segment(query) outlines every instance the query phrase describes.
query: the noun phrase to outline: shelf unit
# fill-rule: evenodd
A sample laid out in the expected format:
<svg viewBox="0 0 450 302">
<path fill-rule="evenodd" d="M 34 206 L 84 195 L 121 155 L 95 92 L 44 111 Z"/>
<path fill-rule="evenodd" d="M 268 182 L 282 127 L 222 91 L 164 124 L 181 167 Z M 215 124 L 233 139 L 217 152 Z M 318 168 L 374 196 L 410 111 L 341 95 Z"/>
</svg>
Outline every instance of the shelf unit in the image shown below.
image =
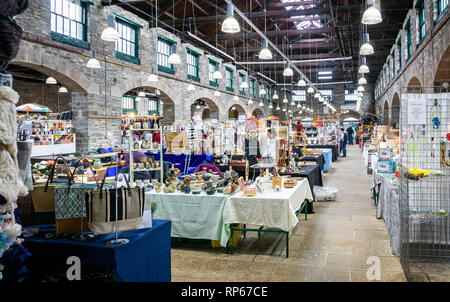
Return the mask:
<svg viewBox="0 0 450 302">
<path fill-rule="evenodd" d="M 164 174 L 163 176 L 164 171 L 163 164 L 163 143 L 162 145 L 163 138 L 163 134 L 162 127 L 158 128 L 151 128 L 147 129 L 137 128 L 132 128 L 128 130 L 129 140 L 129 175 L 130 183 L 134 181 L 134 172 L 156 171 L 160 171 L 160 181 L 163 185 Z M 158 168 L 134 168 L 133 163 L 134 159 L 133 152 L 138 151 L 154 151 L 154 148 L 142 149 L 143 148 L 135 149 L 133 147 L 133 131 L 159 131 L 160 133 L 159 154 L 160 152 L 160 163 Z"/>
</svg>

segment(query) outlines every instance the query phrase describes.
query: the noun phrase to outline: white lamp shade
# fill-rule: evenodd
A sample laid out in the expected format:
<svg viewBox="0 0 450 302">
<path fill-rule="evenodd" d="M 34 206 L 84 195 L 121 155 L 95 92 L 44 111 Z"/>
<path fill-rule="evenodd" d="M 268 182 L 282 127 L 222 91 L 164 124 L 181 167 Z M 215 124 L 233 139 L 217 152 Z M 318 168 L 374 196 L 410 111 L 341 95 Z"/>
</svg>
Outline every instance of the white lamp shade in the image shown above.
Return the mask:
<svg viewBox="0 0 450 302">
<path fill-rule="evenodd" d="M 168 59 L 168 63 L 171 64 L 177 65 L 181 64 L 181 60 L 178 54 L 174 52 L 174 53 L 171 54 Z"/>
<path fill-rule="evenodd" d="M 144 92 L 142 91 L 138 93 L 138 96 L 141 97 L 145 97 L 146 96 Z"/>
<path fill-rule="evenodd" d="M 307 93 L 313 94 L 311 93 L 314 93 L 314 89 L 311 85 L 309 88 L 308 86 Z"/>
<path fill-rule="evenodd" d="M 196 107 L 196 109 L 200 109 L 200 105 L 197 104 Z"/>
<path fill-rule="evenodd" d="M 358 89 L 356 89 L 360 92 L 364 92 L 364 90 L 365 90 L 363 86 L 358 86 Z"/>
<path fill-rule="evenodd" d="M 283 99 L 283 103 L 288 103 L 288 101 L 286 97 Z"/>
<path fill-rule="evenodd" d="M 281 108 L 280 109 L 279 105 L 277 105 L 276 109 L 278 112 Z"/>
<path fill-rule="evenodd" d="M 364 96 L 363 92 L 359 92 L 358 95 L 359 97 L 363 97 Z"/>
<path fill-rule="evenodd" d="M 284 109 L 281 111 L 286 112 L 286 108 L 282 108 Z"/>
<path fill-rule="evenodd" d="M 295 102 L 293 101 L 291 101 L 290 105 L 293 106 L 295 105 Z"/>
<path fill-rule="evenodd" d="M 305 80 L 301 79 L 300 79 L 297 84 L 298 86 L 302 87 L 306 86 L 306 84 Z"/>
<path fill-rule="evenodd" d="M 369 73 L 369 68 L 366 64 L 362 64 L 364 65 L 361 65 L 358 71 L 360 73 L 364 73 L 362 74 Z"/>
<path fill-rule="evenodd" d="M 362 85 L 367 84 L 367 80 L 363 77 L 361 77 L 358 82 L 359 85 Z"/>
<path fill-rule="evenodd" d="M 319 102 L 324 102 L 324 98 L 322 96 L 320 97 L 319 98 Z"/>
<path fill-rule="evenodd" d="M 299 104 L 298 103 L 297 108 L 301 108 L 301 105 Z"/>
<path fill-rule="evenodd" d="M 102 32 L 101 37 L 102 40 L 110 42 L 116 42 L 120 40 L 120 36 L 116 29 L 115 28 L 111 26 L 107 26 Z"/>
<path fill-rule="evenodd" d="M 190 83 L 187 88 L 188 91 L 195 91 L 195 86 L 191 83 Z"/>
<path fill-rule="evenodd" d="M 234 106 L 230 109 L 234 111 L 235 110 L 236 110 L 235 106 Z"/>
<path fill-rule="evenodd" d="M 259 59 L 264 60 L 272 60 L 273 56 L 272 57 L 272 53 L 268 47 L 264 47 L 260 50 L 259 55 Z"/>
<path fill-rule="evenodd" d="M 260 102 L 259 105 L 261 107 L 265 106 L 264 105 L 263 102 Z"/>
<path fill-rule="evenodd" d="M 290 109 L 289 108 L 288 113 L 292 113 L 292 110 Z"/>
<path fill-rule="evenodd" d="M 56 85 L 57 83 L 56 79 L 55 79 L 52 77 L 48 77 L 46 80 L 46 84 L 49 84 Z"/>
<path fill-rule="evenodd" d="M 273 96 L 272 95 L 272 99 L 277 100 L 279 99 L 279 97 L 277 93 L 275 92 Z"/>
<path fill-rule="evenodd" d="M 97 69 L 98 69 L 102 66 L 100 66 L 100 62 L 96 59 L 94 58 L 92 58 L 88 60 L 87 65 L 88 68 Z"/>
<path fill-rule="evenodd" d="M 212 76 L 213 79 L 222 79 L 222 73 L 221 75 L 220 71 L 215 71 Z"/>
<path fill-rule="evenodd" d="M 273 105 L 271 103 L 269 106 L 269 109 L 273 109 Z"/>
<path fill-rule="evenodd" d="M 248 104 L 248 105 L 252 105 L 253 103 L 252 99 L 249 99 Z"/>
<path fill-rule="evenodd" d="M 140 102 L 141 100 L 140 96 L 139 98 L 138 96 L 135 100 L 136 102 Z"/>
<path fill-rule="evenodd" d="M 320 95 L 317 91 L 314 95 L 314 98 L 319 98 L 320 96 Z"/>
<path fill-rule="evenodd" d="M 263 89 L 259 91 L 259 94 L 262 95 L 266 95 L 266 91 L 267 90 Z"/>
<path fill-rule="evenodd" d="M 243 81 L 240 85 L 240 89 L 247 89 L 249 87 L 247 81 Z"/>
<path fill-rule="evenodd" d="M 158 82 L 158 78 L 156 74 L 153 73 L 149 75 L 148 80 L 150 82 Z"/>
<path fill-rule="evenodd" d="M 293 76 L 293 71 L 290 67 L 286 67 L 283 72 L 283 76 L 288 77 Z"/>
<path fill-rule="evenodd" d="M 214 96 L 219 97 L 217 96 L 221 96 L 221 94 L 217 89 L 214 94 Z"/>
<path fill-rule="evenodd" d="M 63 86 L 59 88 L 58 92 L 61 93 L 68 93 L 68 91 L 66 87 Z"/>
<path fill-rule="evenodd" d="M 370 55 L 374 54 L 374 50 L 372 45 L 369 43 L 367 42 L 363 44 L 360 49 L 360 55 Z"/>
<path fill-rule="evenodd" d="M 382 17 L 380 11 L 374 6 L 370 6 L 364 13 L 362 19 L 362 24 L 370 25 L 377 24 L 382 22 Z"/>
<path fill-rule="evenodd" d="M 236 33 L 240 32 L 240 26 L 238 22 L 234 16 L 231 15 L 227 17 L 222 24 L 221 31 L 227 33 Z"/>
<path fill-rule="evenodd" d="M 233 101 L 238 101 L 239 99 L 239 98 L 236 94 L 233 98 Z"/>
</svg>

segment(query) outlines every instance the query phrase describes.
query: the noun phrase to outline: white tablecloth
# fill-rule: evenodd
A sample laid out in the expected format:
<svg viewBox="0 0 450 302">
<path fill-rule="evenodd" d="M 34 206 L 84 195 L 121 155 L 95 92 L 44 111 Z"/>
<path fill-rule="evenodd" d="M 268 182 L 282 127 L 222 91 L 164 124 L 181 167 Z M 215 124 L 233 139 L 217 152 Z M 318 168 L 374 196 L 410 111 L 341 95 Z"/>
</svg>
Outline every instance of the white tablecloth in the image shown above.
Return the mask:
<svg viewBox="0 0 450 302">
<path fill-rule="evenodd" d="M 302 180 L 293 188 L 288 189 L 284 188 L 279 192 L 274 192 L 270 184 L 265 185 L 263 194 L 258 194 L 254 197 L 246 197 L 240 192 L 228 198 L 223 211 L 223 223 L 228 226 L 234 223 L 250 224 L 270 228 L 274 228 L 290 232 L 298 224 L 298 219 L 295 212 L 299 210 L 305 199 L 312 201 L 313 199 L 308 180 L 306 178 Z M 222 235 L 222 242 L 223 247 L 229 239 Z"/>
</svg>

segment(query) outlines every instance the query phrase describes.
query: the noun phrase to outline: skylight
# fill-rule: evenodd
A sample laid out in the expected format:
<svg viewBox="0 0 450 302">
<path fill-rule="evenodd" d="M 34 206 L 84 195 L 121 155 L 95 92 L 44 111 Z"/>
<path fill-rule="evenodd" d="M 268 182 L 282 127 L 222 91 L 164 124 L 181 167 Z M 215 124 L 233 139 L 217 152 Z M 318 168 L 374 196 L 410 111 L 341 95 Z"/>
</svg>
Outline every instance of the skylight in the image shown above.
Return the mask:
<svg viewBox="0 0 450 302">
<path fill-rule="evenodd" d="M 323 26 L 321 23 L 319 15 L 303 15 L 301 16 L 292 16 L 291 19 L 298 19 L 298 21 L 294 21 L 294 23 L 298 29 L 318 28 L 322 28 Z M 315 5 L 311 4 L 311 0 L 281 0 L 282 3 L 291 3 L 294 5 L 285 7 L 286 10 L 290 10 L 292 9 L 297 10 L 301 10 L 306 9 L 315 8 Z M 301 4 L 306 3 L 308 4 Z"/>
</svg>

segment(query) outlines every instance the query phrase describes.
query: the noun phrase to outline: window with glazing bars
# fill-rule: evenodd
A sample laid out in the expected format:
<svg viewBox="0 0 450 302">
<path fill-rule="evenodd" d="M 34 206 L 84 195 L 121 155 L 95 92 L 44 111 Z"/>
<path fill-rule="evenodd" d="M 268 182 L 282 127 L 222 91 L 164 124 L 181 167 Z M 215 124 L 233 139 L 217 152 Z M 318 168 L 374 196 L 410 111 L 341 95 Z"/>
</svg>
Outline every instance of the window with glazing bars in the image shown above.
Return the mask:
<svg viewBox="0 0 450 302">
<path fill-rule="evenodd" d="M 327 102 L 332 103 L 333 101 L 333 90 L 331 89 L 320 89 L 319 91 L 324 97 L 328 97 L 327 100 Z"/>
<path fill-rule="evenodd" d="M 250 95 L 251 97 L 255 97 L 255 81 L 254 79 L 250 79 L 250 86 L 249 84 L 250 88 L 249 86 L 250 91 Z"/>
<path fill-rule="evenodd" d="M 51 20 L 51 31 L 70 37 L 74 38 L 79 40 L 86 41 L 86 26 L 85 5 L 75 2 L 67 0 L 50 0 Z"/>
<path fill-rule="evenodd" d="M 193 78 L 198 78 L 199 76 L 199 56 L 191 51 L 189 50 L 187 50 L 187 70 L 188 76 L 195 77 Z"/>
<path fill-rule="evenodd" d="M 270 102 L 270 88 L 268 85 L 266 88 L 266 100 L 269 100 Z"/>
<path fill-rule="evenodd" d="M 302 89 L 300 90 L 293 90 L 292 100 L 295 102 L 306 103 L 306 90 Z"/>
<path fill-rule="evenodd" d="M 263 101 L 264 97 L 265 96 L 261 95 L 261 91 L 265 89 L 265 88 L 263 83 L 259 83 L 259 97 L 261 101 L 262 99 Z"/>
<path fill-rule="evenodd" d="M 411 37 L 410 25 L 410 21 L 409 20 L 405 28 L 405 29 L 407 32 L 407 61 L 410 57 L 412 52 Z"/>
<path fill-rule="evenodd" d="M 447 8 L 448 6 L 448 0 L 439 0 L 438 7 L 438 15 L 442 14 Z"/>
<path fill-rule="evenodd" d="M 226 88 L 231 89 L 233 89 L 233 70 L 228 68 L 226 68 Z"/>
<path fill-rule="evenodd" d="M 392 78 L 394 78 L 396 72 L 395 68 L 396 64 L 395 59 L 395 50 L 391 53 L 392 59 Z"/>
<path fill-rule="evenodd" d="M 426 31 L 425 24 L 425 11 L 424 4 L 423 2 L 419 5 L 418 10 L 419 8 L 419 43 L 422 41 L 425 36 Z"/>
<path fill-rule="evenodd" d="M 127 110 L 134 110 L 135 106 L 134 107 L 135 97 L 131 96 L 126 96 L 126 95 L 122 97 L 122 109 L 126 111 Z"/>
<path fill-rule="evenodd" d="M 173 69 L 173 65 L 168 63 L 168 59 L 171 54 L 172 45 L 173 44 L 169 42 L 160 38 L 158 38 L 158 58 L 157 56 L 158 61 L 158 65 L 164 67 L 171 69 Z"/>
<path fill-rule="evenodd" d="M 357 90 L 353 90 L 352 94 L 351 92 L 350 94 L 350 90 L 345 90 L 345 103 L 356 103 L 357 101 L 358 96 L 358 92 Z"/>
<path fill-rule="evenodd" d="M 157 99 L 148 99 L 148 111 L 153 113 L 157 113 L 159 110 L 159 100 Z"/>
<path fill-rule="evenodd" d="M 218 85 L 218 80 L 213 78 L 213 74 L 218 70 L 218 64 L 215 62 L 210 60 L 209 63 L 209 79 L 210 83 L 215 83 L 215 85 Z"/>
<path fill-rule="evenodd" d="M 245 75 L 240 73 L 239 76 L 239 84 L 240 84 L 246 80 L 246 79 Z M 239 91 L 241 94 L 245 94 L 245 88 L 240 88 Z"/>
<path fill-rule="evenodd" d="M 119 41 L 115 42 L 115 50 L 120 53 L 130 56 L 134 57 L 138 57 L 137 38 L 137 32 L 138 32 L 136 27 L 130 24 L 124 22 L 116 18 L 116 29 L 119 33 L 120 37 Z"/>
<path fill-rule="evenodd" d="M 401 70 L 402 66 L 402 45 L 401 41 L 402 41 L 400 37 L 397 43 L 397 45 L 399 57 L 398 72 Z"/>
</svg>

